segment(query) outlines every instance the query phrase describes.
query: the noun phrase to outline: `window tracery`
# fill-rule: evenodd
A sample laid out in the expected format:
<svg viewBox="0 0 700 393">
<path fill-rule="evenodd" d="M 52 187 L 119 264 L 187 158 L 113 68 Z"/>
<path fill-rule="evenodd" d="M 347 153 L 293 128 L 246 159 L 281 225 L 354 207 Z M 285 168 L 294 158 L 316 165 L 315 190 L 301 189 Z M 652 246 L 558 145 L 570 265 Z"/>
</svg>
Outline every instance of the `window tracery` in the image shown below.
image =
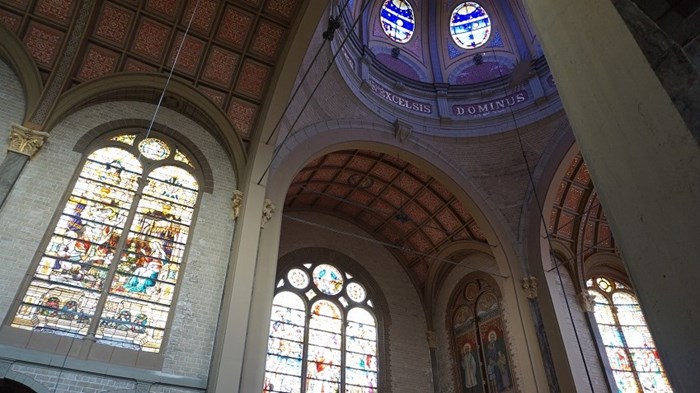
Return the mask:
<svg viewBox="0 0 700 393">
<path fill-rule="evenodd" d="M 477 48 L 485 44 L 490 37 L 491 31 L 491 21 L 489 16 L 480 4 L 473 2 L 463 2 L 455 7 L 451 15 L 450 28 L 451 35 L 455 43 L 460 47 L 464 49 L 472 49 Z"/>
<path fill-rule="evenodd" d="M 199 196 L 199 183 L 187 166 L 171 153 L 176 151 L 189 162 L 186 154 L 175 149 L 173 143 L 162 137 L 144 138 L 137 134 L 122 134 L 114 137 L 87 155 L 40 257 L 35 271 L 11 323 L 12 327 L 73 337 L 93 336 L 99 343 L 149 352 L 159 352 L 162 346 L 192 224 L 194 212 Z"/>
<path fill-rule="evenodd" d="M 373 393 L 378 391 L 378 325 L 373 304 L 362 283 L 351 274 L 331 264 L 323 263 L 306 263 L 288 270 L 279 279 L 273 303 L 267 354 L 264 392 L 280 392 L 319 393 L 324 392 Z"/>
<path fill-rule="evenodd" d="M 594 313 L 597 324 L 615 381 L 620 392 L 630 393 L 637 392 L 646 392 L 672 393 L 672 391 L 637 299 L 628 287 L 614 280 L 602 276 L 598 276 L 588 280 L 586 284 L 590 295 L 594 297 Z"/>
<path fill-rule="evenodd" d="M 403 44 L 409 42 L 413 35 L 415 27 L 415 17 L 413 9 L 409 2 L 404 0 L 386 0 L 381 8 L 380 15 L 380 21 L 383 31 L 389 38 L 398 43 Z"/>
</svg>

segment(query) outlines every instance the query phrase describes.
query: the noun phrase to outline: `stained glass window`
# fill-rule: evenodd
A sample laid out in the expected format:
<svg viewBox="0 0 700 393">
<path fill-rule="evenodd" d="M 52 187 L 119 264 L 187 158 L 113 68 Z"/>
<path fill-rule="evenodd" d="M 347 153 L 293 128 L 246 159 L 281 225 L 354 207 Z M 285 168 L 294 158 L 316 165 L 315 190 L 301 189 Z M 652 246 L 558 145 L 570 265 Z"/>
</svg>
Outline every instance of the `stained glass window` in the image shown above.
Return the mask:
<svg viewBox="0 0 700 393">
<path fill-rule="evenodd" d="M 408 1 L 400 0 L 386 0 L 383 5 L 380 12 L 380 23 L 385 34 L 394 41 L 398 43 L 407 43 L 411 38 L 413 34 L 415 26 L 415 19 L 413 9 Z"/>
<path fill-rule="evenodd" d="M 153 156 L 152 151 L 171 151 L 166 141 L 154 138 L 143 139 L 134 146 L 137 135 L 119 135 L 110 140 L 124 143 L 122 147 L 106 147 L 98 149 L 87 156 L 77 179 L 51 234 L 12 322 L 13 327 L 76 337 L 94 335 L 98 342 L 120 347 L 153 352 L 160 350 L 183 259 L 198 195 L 198 182 L 191 173 L 161 155 Z M 157 148 L 143 148 L 156 140 Z"/>
<path fill-rule="evenodd" d="M 263 392 L 284 392 L 307 393 L 338 392 L 366 393 L 378 391 L 378 324 L 368 305 L 368 295 L 363 285 L 354 277 L 329 264 L 306 264 L 289 269 L 284 274 L 273 301 Z M 346 298 L 352 299 L 353 303 L 348 302 Z"/>
<path fill-rule="evenodd" d="M 453 10 L 450 25 L 450 33 L 455 43 L 460 47 L 466 49 L 478 48 L 487 42 L 491 33 L 491 23 L 490 18 L 482 6 L 474 2 L 465 2 L 460 4 Z"/>
<path fill-rule="evenodd" d="M 595 306 L 594 311 L 598 327 L 619 392 L 629 393 L 642 392 L 668 393 L 672 392 L 641 309 L 635 296 L 629 289 L 616 281 L 603 277 L 595 277 L 587 281 L 590 295 L 594 296 Z"/>
</svg>

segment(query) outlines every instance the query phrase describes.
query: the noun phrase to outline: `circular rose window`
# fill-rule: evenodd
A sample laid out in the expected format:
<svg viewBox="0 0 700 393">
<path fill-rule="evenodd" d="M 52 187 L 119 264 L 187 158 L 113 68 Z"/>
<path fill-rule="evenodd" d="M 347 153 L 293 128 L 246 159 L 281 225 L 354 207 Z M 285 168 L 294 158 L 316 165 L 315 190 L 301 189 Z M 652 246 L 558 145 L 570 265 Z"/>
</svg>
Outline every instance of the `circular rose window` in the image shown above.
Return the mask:
<svg viewBox="0 0 700 393">
<path fill-rule="evenodd" d="M 490 18 L 482 6 L 474 2 L 465 2 L 458 5 L 452 13 L 450 24 L 450 33 L 455 43 L 460 47 L 466 49 L 470 49 L 477 48 L 483 45 L 488 41 L 491 31 L 491 23 Z"/>
</svg>

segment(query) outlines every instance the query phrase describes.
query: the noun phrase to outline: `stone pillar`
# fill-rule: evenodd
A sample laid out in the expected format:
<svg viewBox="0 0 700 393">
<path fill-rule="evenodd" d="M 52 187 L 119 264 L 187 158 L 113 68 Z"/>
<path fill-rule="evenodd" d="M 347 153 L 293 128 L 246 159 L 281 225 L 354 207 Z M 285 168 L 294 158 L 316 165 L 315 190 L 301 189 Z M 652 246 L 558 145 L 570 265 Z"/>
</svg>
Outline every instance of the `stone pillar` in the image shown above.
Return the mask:
<svg viewBox="0 0 700 393">
<path fill-rule="evenodd" d="M 48 133 L 38 131 L 12 123 L 10 130 L 8 148 L 8 152 L 0 166 L 0 208 L 3 205 L 6 199 L 28 160 L 36 154 L 40 149 L 48 136 Z"/>
<path fill-rule="evenodd" d="M 223 298 L 208 387 L 207 391 L 233 393 L 246 391 L 241 389 L 247 335 L 255 332 L 248 331 L 251 314 L 251 305 L 255 279 L 260 237 L 263 223 L 272 213 L 266 208 L 265 193 L 265 186 L 257 184 L 272 156 L 272 146 L 262 145 L 256 150 L 256 160 L 248 170 L 242 182 L 247 182 L 243 187 L 243 196 L 239 211 L 226 281 L 226 287 Z M 234 196 L 234 207 L 236 202 Z"/>
<path fill-rule="evenodd" d="M 676 391 L 694 391 L 700 384 L 700 375 L 694 366 L 696 354 L 700 352 L 697 328 L 700 323 L 700 314 L 693 299 L 700 299 L 700 266 L 697 262 L 700 254 L 700 211 L 697 207 L 700 200 L 700 152 L 698 145 L 610 0 L 524 0 L 541 42 L 579 146 L 587 163 L 633 284 L 672 385 Z"/>
</svg>

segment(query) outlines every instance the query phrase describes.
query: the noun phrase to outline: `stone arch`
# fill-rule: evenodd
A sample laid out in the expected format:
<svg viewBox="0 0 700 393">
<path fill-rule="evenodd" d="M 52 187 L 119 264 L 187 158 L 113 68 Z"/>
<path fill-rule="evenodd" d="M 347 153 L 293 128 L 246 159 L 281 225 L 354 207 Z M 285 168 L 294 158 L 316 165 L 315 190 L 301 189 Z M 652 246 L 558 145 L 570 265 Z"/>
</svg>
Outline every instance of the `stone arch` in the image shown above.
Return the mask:
<svg viewBox="0 0 700 393">
<path fill-rule="evenodd" d="M 465 207 L 472 215 L 484 234 L 489 244 L 494 245 L 493 254 L 499 266 L 499 274 L 509 275 L 519 270 L 516 256 L 504 219 L 501 214 L 490 207 L 480 192 L 461 171 L 436 152 L 426 146 L 410 140 L 401 143 L 393 136 L 394 128 L 386 124 L 357 121 L 331 121 L 312 125 L 296 132 L 277 148 L 278 153 L 272 163 L 267 179 L 267 195 L 276 206 L 283 206 L 286 192 L 295 175 L 311 160 L 331 152 L 346 149 L 364 149 L 393 154 L 424 170 L 444 185 Z"/>
<path fill-rule="evenodd" d="M 99 78 L 79 85 L 63 94 L 45 124 L 44 129 L 49 131 L 64 118 L 80 109 L 100 103 L 114 101 L 138 101 L 152 103 L 157 103 L 167 80 L 166 75 L 139 73 L 131 74 L 119 73 Z M 172 79 L 162 103 L 164 107 L 169 108 L 195 121 L 212 134 L 222 143 L 230 157 L 236 173 L 240 174 L 244 170 L 247 160 L 247 155 L 242 139 L 222 110 L 203 94 L 190 85 L 177 79 Z"/>
<path fill-rule="evenodd" d="M 10 370 L 5 374 L 4 378 L 21 384 L 37 393 L 50 393 L 50 390 L 42 384 L 33 378 L 27 375 Z"/>
<path fill-rule="evenodd" d="M 27 52 L 23 44 L 14 33 L 7 29 L 4 25 L 0 24 L 0 36 L 4 38 L 0 42 L 0 57 L 6 60 L 16 73 L 24 89 L 26 102 L 24 121 L 28 120 L 28 116 L 37 104 L 43 90 L 43 83 L 36 64 L 32 58 Z"/>
</svg>

